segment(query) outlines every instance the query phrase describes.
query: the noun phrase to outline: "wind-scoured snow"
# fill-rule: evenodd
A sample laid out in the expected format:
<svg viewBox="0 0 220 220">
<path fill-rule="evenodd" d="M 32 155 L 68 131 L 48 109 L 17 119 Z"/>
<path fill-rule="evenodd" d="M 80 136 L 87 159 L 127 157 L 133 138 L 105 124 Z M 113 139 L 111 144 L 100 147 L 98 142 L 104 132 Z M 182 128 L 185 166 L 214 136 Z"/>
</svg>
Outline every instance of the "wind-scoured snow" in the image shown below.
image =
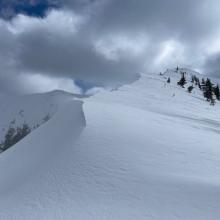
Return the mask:
<svg viewBox="0 0 220 220">
<path fill-rule="evenodd" d="M 56 219 L 111 220 L 115 219 L 126 220 L 142 219 L 147 220 L 218 220 L 220 216 L 220 113 L 220 102 L 216 102 L 216 106 L 211 106 L 203 97 L 200 90 L 196 89 L 190 94 L 184 89 L 176 86 L 181 74 L 168 70 L 164 75 L 154 74 L 143 74 L 139 80 L 129 85 L 125 85 L 113 92 L 105 91 L 83 100 L 83 112 L 81 102 L 68 97 L 54 115 L 50 121 L 41 126 L 16 145 L 0 155 L 0 219 Z M 171 77 L 171 84 L 166 83 L 167 77 Z M 85 125 L 84 114 L 86 119 L 86 127 Z"/>
</svg>

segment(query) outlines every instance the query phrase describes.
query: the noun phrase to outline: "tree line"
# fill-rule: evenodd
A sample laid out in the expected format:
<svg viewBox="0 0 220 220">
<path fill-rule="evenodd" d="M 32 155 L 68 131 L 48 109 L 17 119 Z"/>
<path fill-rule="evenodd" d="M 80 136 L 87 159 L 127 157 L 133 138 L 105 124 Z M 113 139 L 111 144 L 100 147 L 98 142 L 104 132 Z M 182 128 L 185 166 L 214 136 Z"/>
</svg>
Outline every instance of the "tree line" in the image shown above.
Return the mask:
<svg viewBox="0 0 220 220">
<path fill-rule="evenodd" d="M 40 125 L 38 124 L 36 124 L 31 130 L 31 127 L 26 123 L 25 122 L 21 125 L 17 127 L 14 127 L 15 123 L 15 119 L 13 120 L 12 120 L 8 129 L 5 134 L 4 139 L 0 144 L 0 152 L 2 152 L 8 149 L 17 143 L 29 134 L 34 130 L 38 128 Z M 41 124 L 43 124 L 50 120 L 51 116 L 49 113 L 43 118 L 43 119 Z"/>
<path fill-rule="evenodd" d="M 215 100 L 220 100 L 220 91 L 218 83 L 216 86 L 214 83 L 213 84 L 209 78 L 204 79 L 203 77 L 201 81 L 196 75 L 192 75 L 191 80 L 191 85 L 187 87 L 188 92 L 191 93 L 195 87 L 198 87 L 203 93 L 204 98 L 212 105 L 216 104 L 215 103 Z M 179 81 L 177 83 L 180 87 L 185 88 L 186 83 L 187 85 L 186 72 L 181 72 L 181 77 Z M 167 79 L 167 83 L 170 83 L 171 81 L 170 77 Z M 178 73 L 178 70 L 177 71 Z"/>
</svg>

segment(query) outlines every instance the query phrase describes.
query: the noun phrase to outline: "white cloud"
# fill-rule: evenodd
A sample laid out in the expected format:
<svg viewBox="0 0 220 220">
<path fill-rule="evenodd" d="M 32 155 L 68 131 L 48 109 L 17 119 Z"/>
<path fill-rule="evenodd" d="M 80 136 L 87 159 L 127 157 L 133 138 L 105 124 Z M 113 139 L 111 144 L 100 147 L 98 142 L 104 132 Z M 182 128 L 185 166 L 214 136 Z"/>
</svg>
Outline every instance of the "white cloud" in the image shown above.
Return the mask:
<svg viewBox="0 0 220 220">
<path fill-rule="evenodd" d="M 43 31 L 52 34 L 64 36 L 68 34 L 69 35 L 75 34 L 78 30 L 78 29 L 83 22 L 83 17 L 82 17 L 71 12 L 67 10 L 50 10 L 45 18 L 34 17 L 30 17 L 26 15 L 20 14 L 17 15 L 12 21 L 13 22 L 8 23 L 8 29 L 14 34 L 18 35 L 38 30 L 39 32 Z"/>
<path fill-rule="evenodd" d="M 95 44 L 95 49 L 100 53 L 106 57 L 107 59 L 114 60 L 120 60 L 121 57 L 126 56 L 131 53 L 134 57 L 145 54 L 148 44 L 148 39 L 146 35 L 140 34 L 139 36 L 136 32 L 135 36 L 131 36 L 120 34 L 116 35 L 112 35 L 99 39 Z"/>
<path fill-rule="evenodd" d="M 174 40 L 167 40 L 169 41 L 162 42 L 160 51 L 154 62 L 154 65 L 164 67 L 168 63 L 171 65 L 176 65 L 183 64 L 187 61 L 185 59 L 184 48 L 182 44 Z"/>
<path fill-rule="evenodd" d="M 74 81 L 72 79 L 62 78 L 56 78 L 54 77 L 37 74 L 29 75 L 31 74 L 25 75 L 27 74 L 22 74 L 21 76 L 20 74 L 19 80 L 23 82 L 26 85 L 24 89 L 24 92 L 28 93 L 30 91 L 34 93 L 38 93 L 51 91 L 56 90 L 61 90 L 66 91 L 72 93 L 78 94 L 82 94 L 82 89 L 75 85 Z"/>
</svg>

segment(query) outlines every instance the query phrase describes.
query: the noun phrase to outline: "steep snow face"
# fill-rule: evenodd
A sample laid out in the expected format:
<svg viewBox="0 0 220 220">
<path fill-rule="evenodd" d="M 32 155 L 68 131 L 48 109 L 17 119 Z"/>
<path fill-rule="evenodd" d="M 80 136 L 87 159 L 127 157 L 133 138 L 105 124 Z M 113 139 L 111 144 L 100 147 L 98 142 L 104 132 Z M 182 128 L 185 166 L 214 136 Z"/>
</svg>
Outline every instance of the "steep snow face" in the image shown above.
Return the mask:
<svg viewBox="0 0 220 220">
<path fill-rule="evenodd" d="M 64 161 L 68 150 L 71 149 L 74 142 L 80 134 L 85 126 L 85 120 L 82 108 L 82 102 L 74 100 L 73 96 L 66 93 L 56 92 L 44 94 L 31 97 L 29 108 L 36 113 L 38 109 L 45 106 L 38 106 L 39 108 L 34 109 L 35 102 L 39 97 L 39 100 L 46 100 L 50 103 L 56 104 L 57 108 L 53 116 L 50 120 L 39 127 L 13 147 L 4 152 L 0 156 L 0 173 L 0 191 L 1 197 L 0 205 L 2 205 L 2 212 L 0 215 L 0 219 L 35 219 L 36 217 L 33 212 L 36 207 L 40 208 L 43 203 L 50 200 L 50 194 L 46 191 L 50 192 L 50 188 L 54 190 L 53 185 L 63 188 L 56 180 L 56 178 L 63 178 L 58 174 L 63 175 L 63 171 L 59 167 L 60 158 Z M 42 173 L 44 176 L 43 185 L 39 184 Z M 13 199 L 14 203 L 13 207 L 7 207 Z M 42 210 L 38 210 L 40 215 L 44 215 Z M 27 104 L 27 97 L 23 97 L 25 101 L 23 102 Z M 52 172 L 53 171 L 48 172 L 50 168 L 57 170 Z M 57 195 L 55 191 L 53 195 Z M 14 213 L 10 212 L 14 209 Z M 56 198 L 58 203 L 59 198 Z M 19 210 L 21 207 L 23 211 Z M 19 198 L 21 195 L 23 198 Z"/>
<path fill-rule="evenodd" d="M 220 216 L 219 206 L 220 202 L 220 159 L 220 114 L 220 103 L 217 102 L 215 106 L 210 106 L 201 95 L 201 91 L 194 89 L 191 95 L 184 89 L 177 86 L 180 75 L 169 69 L 164 75 L 150 74 L 142 74 L 142 78 L 132 84 L 121 87 L 117 91 L 103 92 L 84 100 L 83 108 L 86 119 L 86 128 L 81 105 L 80 101 L 68 100 L 49 122 L 40 127 L 17 145 L 0 155 L 0 219 L 85 219 L 93 220 L 114 219 L 126 220 L 141 219 L 158 220 L 165 219 L 174 220 L 181 219 L 218 220 Z M 167 77 L 171 77 L 171 84 L 166 83 Z M 77 138 L 81 131 L 81 136 Z"/>
<path fill-rule="evenodd" d="M 44 94 L 38 94 L 22 96 L 16 96 L 0 95 L 1 122 L 0 125 L 0 142 L 4 141 L 5 135 L 10 127 L 14 128 L 21 127 L 25 124 L 29 126 L 32 131 L 49 120 L 58 110 L 64 103 L 69 101 L 67 100 L 73 99 L 73 95 L 60 91 L 55 91 Z"/>
</svg>

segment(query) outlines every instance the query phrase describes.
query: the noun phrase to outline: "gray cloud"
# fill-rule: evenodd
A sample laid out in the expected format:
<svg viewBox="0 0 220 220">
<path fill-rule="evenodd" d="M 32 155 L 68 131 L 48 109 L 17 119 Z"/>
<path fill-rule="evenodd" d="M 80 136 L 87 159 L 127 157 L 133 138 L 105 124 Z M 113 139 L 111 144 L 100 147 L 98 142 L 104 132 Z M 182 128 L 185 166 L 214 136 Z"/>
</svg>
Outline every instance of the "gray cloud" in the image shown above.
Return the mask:
<svg viewBox="0 0 220 220">
<path fill-rule="evenodd" d="M 0 30 L 2 34 L 0 38 L 0 62 L 1 78 L 16 79 L 20 74 L 29 76 L 29 81 L 31 75 L 42 75 L 58 79 L 62 78 L 78 80 L 83 80 L 98 86 L 113 86 L 128 82 L 134 79 L 139 72 L 158 71 L 166 67 L 178 65 L 186 65 L 198 69 L 212 69 L 208 72 L 219 72 L 217 55 L 220 50 L 220 44 L 218 47 L 218 40 L 220 32 L 220 26 L 218 22 L 220 15 L 218 9 L 220 5 L 219 1 L 195 0 L 178 1 L 172 0 L 163 1 L 159 0 L 126 0 L 78 0 L 74 1 L 63 0 L 60 9 L 48 12 L 46 18 L 36 18 L 20 15 L 14 18 L 11 22 L 1 21 Z M 11 80 L 12 86 L 16 87 L 15 80 Z"/>
<path fill-rule="evenodd" d="M 216 76 L 214 77 L 219 77 L 220 71 L 220 53 L 217 53 L 210 56 L 206 59 L 206 61 L 204 65 L 204 70 L 206 74 Z"/>
</svg>

